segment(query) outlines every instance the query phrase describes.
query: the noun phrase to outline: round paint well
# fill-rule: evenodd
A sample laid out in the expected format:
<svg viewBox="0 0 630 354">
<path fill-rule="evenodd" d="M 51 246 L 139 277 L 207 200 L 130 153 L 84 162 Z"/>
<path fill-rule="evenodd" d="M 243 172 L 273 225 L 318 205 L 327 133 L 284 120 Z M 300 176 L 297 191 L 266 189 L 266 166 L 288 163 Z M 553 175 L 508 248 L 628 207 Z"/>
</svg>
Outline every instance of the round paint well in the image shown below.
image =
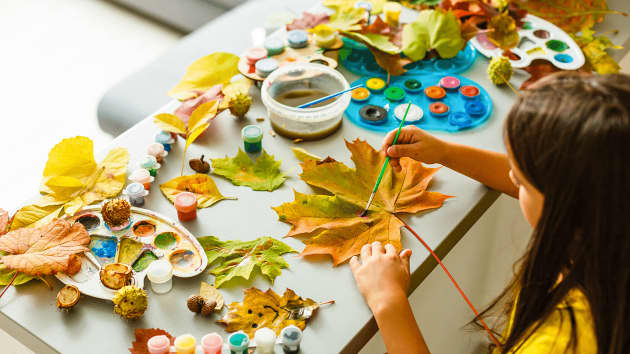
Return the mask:
<svg viewBox="0 0 630 354">
<path fill-rule="evenodd" d="M 96 235 L 92 235 L 90 238 L 90 242 L 89 246 L 90 250 L 96 257 L 103 258 L 109 258 L 113 259 L 116 255 L 118 240 L 116 237 L 112 237 Z"/>
<path fill-rule="evenodd" d="M 327 66 L 329 66 L 328 62 L 326 60 L 320 59 L 314 59 L 310 61 L 310 63 L 319 64 Z"/>
<path fill-rule="evenodd" d="M 448 115 L 450 109 L 449 106 L 441 102 L 434 102 L 429 105 L 430 114 L 436 117 L 443 117 L 447 115 Z"/>
<path fill-rule="evenodd" d="M 449 123 L 452 125 L 463 128 L 470 126 L 472 124 L 472 120 L 470 118 L 466 113 L 462 112 L 455 112 L 449 116 Z"/>
<path fill-rule="evenodd" d="M 439 83 L 440 87 L 441 87 L 448 91 L 456 91 L 460 87 L 461 83 L 459 79 L 453 76 L 445 76 L 440 79 Z"/>
<path fill-rule="evenodd" d="M 195 254 L 192 250 L 176 250 L 170 255 L 169 260 L 172 265 L 173 265 L 174 269 L 186 271 L 190 271 L 195 269 L 199 266 L 200 262 L 200 257 Z"/>
<path fill-rule="evenodd" d="M 177 235 L 172 232 L 165 232 L 156 236 L 153 243 L 157 248 L 162 249 L 169 249 L 173 248 L 177 245 L 178 241 L 178 239 Z"/>
<path fill-rule="evenodd" d="M 551 50 L 558 52 L 560 52 L 564 51 L 570 47 L 563 41 L 553 39 L 546 42 L 546 47 Z"/>
<path fill-rule="evenodd" d="M 465 109 L 467 114 L 474 117 L 479 117 L 485 114 L 486 112 L 486 107 L 480 102 L 476 100 L 468 101 L 465 105 Z"/>
<path fill-rule="evenodd" d="M 385 87 L 385 81 L 379 78 L 371 78 L 366 81 L 366 86 L 369 90 L 374 92 L 378 92 L 382 91 Z"/>
<path fill-rule="evenodd" d="M 550 37 L 550 33 L 546 30 L 542 29 L 538 29 L 533 32 L 534 36 L 541 39 L 546 39 Z"/>
<path fill-rule="evenodd" d="M 370 91 L 367 89 L 363 87 L 358 87 L 351 92 L 351 99 L 356 102 L 364 102 L 368 100 L 370 96 Z"/>
<path fill-rule="evenodd" d="M 135 223 L 132 228 L 134 234 L 139 237 L 146 237 L 151 236 L 155 233 L 156 229 L 156 225 L 152 222 L 148 220 L 142 220 Z"/>
<path fill-rule="evenodd" d="M 387 117 L 387 111 L 382 107 L 374 105 L 365 105 L 360 109 L 359 114 L 362 120 L 370 124 L 380 124 L 386 121 Z"/>
<path fill-rule="evenodd" d="M 405 90 L 408 92 L 413 93 L 418 92 L 422 90 L 422 83 L 419 81 L 415 79 L 409 79 L 405 81 L 403 85 Z"/>
<path fill-rule="evenodd" d="M 570 55 L 561 53 L 560 54 L 556 54 L 554 57 L 555 60 L 562 63 L 570 63 L 574 60 L 573 59 Z"/>
<path fill-rule="evenodd" d="M 405 91 L 401 88 L 396 86 L 391 86 L 386 89 L 385 88 L 384 94 L 387 99 L 391 101 L 398 101 L 402 100 L 405 96 L 406 95 Z"/>
<path fill-rule="evenodd" d="M 140 272 L 146 269 L 153 261 L 158 260 L 158 258 L 153 252 L 149 251 L 145 251 L 134 263 L 132 267 L 134 271 L 139 272 Z"/>
<path fill-rule="evenodd" d="M 397 106 L 394 110 L 394 116 L 398 121 L 402 121 L 407 111 L 407 116 L 405 119 L 406 124 L 416 123 L 422 119 L 423 115 L 423 110 L 418 106 L 412 103 L 409 107 L 408 112 L 407 110 L 409 103 L 405 104 L 401 104 Z"/>
<path fill-rule="evenodd" d="M 79 216 L 75 221 L 83 225 L 87 231 L 90 231 L 95 229 L 99 226 L 100 226 L 101 221 L 100 221 L 99 217 L 93 214 L 87 214 Z"/>
<path fill-rule="evenodd" d="M 447 95 L 446 94 L 445 90 L 441 87 L 437 86 L 431 86 L 426 88 L 424 92 L 427 97 L 431 100 L 438 100 L 443 98 Z"/>
<path fill-rule="evenodd" d="M 470 85 L 465 85 L 460 88 L 460 93 L 464 98 L 468 99 L 472 99 L 478 97 L 480 93 L 480 91 L 477 87 Z"/>
</svg>

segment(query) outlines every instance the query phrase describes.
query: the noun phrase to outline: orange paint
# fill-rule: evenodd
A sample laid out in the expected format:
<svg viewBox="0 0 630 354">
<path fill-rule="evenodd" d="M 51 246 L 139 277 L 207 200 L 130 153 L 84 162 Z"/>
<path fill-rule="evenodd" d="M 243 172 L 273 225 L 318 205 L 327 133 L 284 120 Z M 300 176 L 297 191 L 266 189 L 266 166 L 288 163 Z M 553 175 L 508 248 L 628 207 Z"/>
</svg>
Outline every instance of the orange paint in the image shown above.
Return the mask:
<svg viewBox="0 0 630 354">
<path fill-rule="evenodd" d="M 433 99 L 435 100 L 445 98 L 446 94 L 445 90 L 441 87 L 437 86 L 432 86 L 428 87 L 424 90 L 425 94 L 428 98 Z"/>
<path fill-rule="evenodd" d="M 367 99 L 370 95 L 370 94 L 369 90 L 363 87 L 359 87 L 359 88 L 353 90 L 351 94 L 352 98 L 353 99 L 361 101 Z"/>
</svg>

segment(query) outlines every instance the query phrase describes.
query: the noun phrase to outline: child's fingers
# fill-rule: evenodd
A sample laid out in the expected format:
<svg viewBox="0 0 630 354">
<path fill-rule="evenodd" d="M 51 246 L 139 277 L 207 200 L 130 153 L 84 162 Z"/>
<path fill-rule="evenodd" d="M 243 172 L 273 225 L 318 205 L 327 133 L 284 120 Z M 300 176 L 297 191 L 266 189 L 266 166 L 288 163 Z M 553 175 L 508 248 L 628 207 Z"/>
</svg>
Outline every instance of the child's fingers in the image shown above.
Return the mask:
<svg viewBox="0 0 630 354">
<path fill-rule="evenodd" d="M 396 254 L 396 250 L 394 246 L 393 245 L 388 243 L 388 244 L 385 245 L 385 254 L 390 255 L 394 255 Z"/>
<path fill-rule="evenodd" d="M 409 157 L 413 155 L 419 147 L 415 144 L 402 144 L 400 145 L 394 145 L 389 147 L 386 152 L 389 157 L 390 155 L 390 158 L 394 158 Z"/>
<path fill-rule="evenodd" d="M 350 267 L 353 274 L 354 275 L 360 264 L 358 260 L 358 258 L 356 255 L 352 257 L 349 262 Z"/>
<path fill-rule="evenodd" d="M 397 142 L 397 144 L 403 144 L 411 142 L 414 140 L 413 133 L 414 127 L 408 127 L 403 127 L 400 132 Z M 392 145 L 394 140 L 397 133 L 397 129 L 396 129 L 389 132 L 385 137 L 382 144 L 381 150 L 386 151 L 388 147 Z"/>
<path fill-rule="evenodd" d="M 380 242 L 376 241 L 372 243 L 372 254 L 384 254 L 384 251 L 383 247 Z"/>
<path fill-rule="evenodd" d="M 364 261 L 369 257 L 372 255 L 372 249 L 371 244 L 365 244 L 361 249 L 360 256 L 361 254 L 361 260 Z"/>
<path fill-rule="evenodd" d="M 402 251 L 401 250 L 400 256 L 403 263 L 406 269 L 409 270 L 410 268 L 409 262 L 412 252 L 410 249 L 406 249 Z"/>
</svg>

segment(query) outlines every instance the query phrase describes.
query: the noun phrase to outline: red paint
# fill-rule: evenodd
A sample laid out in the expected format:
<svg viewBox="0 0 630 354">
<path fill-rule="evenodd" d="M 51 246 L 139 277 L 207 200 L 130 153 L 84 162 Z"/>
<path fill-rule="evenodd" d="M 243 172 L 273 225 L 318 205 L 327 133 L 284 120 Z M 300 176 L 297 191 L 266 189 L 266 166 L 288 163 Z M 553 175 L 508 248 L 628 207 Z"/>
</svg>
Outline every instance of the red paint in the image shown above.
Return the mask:
<svg viewBox="0 0 630 354">
<path fill-rule="evenodd" d="M 187 192 L 183 192 L 176 195 L 174 205 L 178 213 L 178 217 L 180 221 L 190 221 L 196 219 L 197 215 L 197 201 L 196 197 L 193 193 Z"/>
<path fill-rule="evenodd" d="M 465 96 L 468 97 L 472 98 L 478 96 L 480 92 L 478 88 L 474 86 L 469 86 L 462 86 L 460 89 L 460 93 Z"/>
</svg>

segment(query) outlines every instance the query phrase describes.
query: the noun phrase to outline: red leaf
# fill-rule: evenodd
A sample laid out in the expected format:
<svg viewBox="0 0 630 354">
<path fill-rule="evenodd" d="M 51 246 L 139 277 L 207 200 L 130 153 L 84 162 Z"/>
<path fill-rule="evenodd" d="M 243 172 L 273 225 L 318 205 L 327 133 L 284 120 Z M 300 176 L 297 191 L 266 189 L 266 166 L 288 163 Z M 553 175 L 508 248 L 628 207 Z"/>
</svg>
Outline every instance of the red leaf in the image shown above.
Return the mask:
<svg viewBox="0 0 630 354">
<path fill-rule="evenodd" d="M 132 344 L 132 348 L 129 348 L 130 353 L 135 354 L 149 354 L 147 342 L 151 337 L 159 335 L 166 335 L 170 340 L 173 346 L 175 338 L 171 334 L 164 330 L 156 328 L 149 328 L 147 329 L 135 329 L 135 340 Z"/>
<path fill-rule="evenodd" d="M 310 29 L 315 27 L 320 24 L 328 22 L 331 17 L 327 14 L 323 13 L 319 14 L 314 14 L 307 12 L 303 12 L 302 18 L 295 19 L 290 23 L 286 25 L 287 31 L 299 29 Z"/>
<path fill-rule="evenodd" d="M 556 72 L 561 71 L 548 61 L 543 59 L 537 59 L 533 60 L 531 64 L 523 69 L 532 75 L 523 83 L 520 88 L 521 90 L 525 90 L 537 81 L 546 76 Z"/>
</svg>

